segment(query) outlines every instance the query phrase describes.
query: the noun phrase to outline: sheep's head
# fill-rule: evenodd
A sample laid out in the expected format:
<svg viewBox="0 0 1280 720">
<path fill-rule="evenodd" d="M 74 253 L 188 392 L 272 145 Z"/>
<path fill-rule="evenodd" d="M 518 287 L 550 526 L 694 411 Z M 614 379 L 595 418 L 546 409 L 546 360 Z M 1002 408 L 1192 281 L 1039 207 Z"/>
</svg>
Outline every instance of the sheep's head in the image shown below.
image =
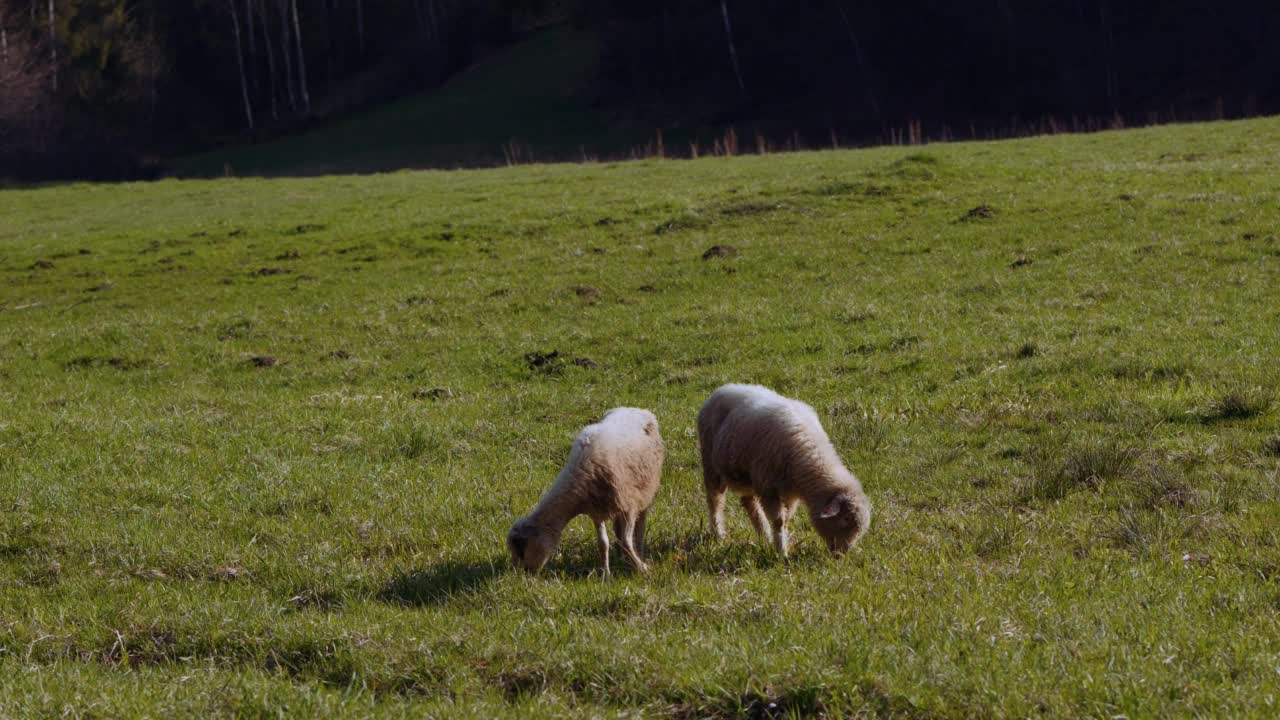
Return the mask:
<svg viewBox="0 0 1280 720">
<path fill-rule="evenodd" d="M 507 538 L 507 545 L 511 555 L 514 567 L 536 573 L 545 565 L 557 546 L 559 538 L 558 534 L 540 526 L 525 518 L 516 522 L 509 531 Z"/>
<path fill-rule="evenodd" d="M 811 520 L 816 530 L 824 539 L 831 553 L 838 556 L 849 550 L 870 526 L 870 505 L 865 495 L 855 490 L 842 490 L 831 496 L 811 513 Z"/>
</svg>

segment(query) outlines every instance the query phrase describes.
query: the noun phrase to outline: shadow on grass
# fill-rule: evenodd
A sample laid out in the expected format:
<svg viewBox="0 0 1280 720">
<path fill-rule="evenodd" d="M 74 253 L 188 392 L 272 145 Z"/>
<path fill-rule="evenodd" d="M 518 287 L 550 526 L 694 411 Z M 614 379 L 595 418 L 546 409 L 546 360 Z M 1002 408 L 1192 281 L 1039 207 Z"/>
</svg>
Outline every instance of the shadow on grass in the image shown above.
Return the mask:
<svg viewBox="0 0 1280 720">
<path fill-rule="evenodd" d="M 507 570 L 508 566 L 496 561 L 463 562 L 447 561 L 428 568 L 403 573 L 390 579 L 377 596 L 381 601 L 406 606 L 435 606 L 444 604 L 457 597 L 481 592 L 503 572 Z"/>
<path fill-rule="evenodd" d="M 747 571 L 785 566 L 797 567 L 813 565 L 830 559 L 829 554 L 815 538 L 792 536 L 788 559 L 782 559 L 771 544 L 749 532 L 731 533 L 723 541 L 704 531 L 675 536 L 656 538 L 647 546 L 644 558 L 650 562 L 660 565 L 673 566 L 688 574 L 732 575 Z"/>
<path fill-rule="evenodd" d="M 830 557 L 818 541 L 797 539 L 787 560 L 779 557 L 773 547 L 756 538 L 730 538 L 719 540 L 704 533 L 692 533 L 653 539 L 641 555 L 654 570 L 667 565 L 687 574 L 730 575 L 752 570 L 784 566 L 808 566 L 827 561 Z M 402 573 L 391 578 L 376 595 L 383 602 L 411 607 L 440 606 L 460 597 L 482 592 L 503 573 L 515 572 L 505 560 L 494 559 L 489 561 L 446 561 L 431 567 Z M 601 573 L 594 545 L 576 544 L 565 545 L 540 574 L 567 579 L 599 578 Z M 611 549 L 611 567 L 615 577 L 637 574 L 615 543 Z"/>
</svg>

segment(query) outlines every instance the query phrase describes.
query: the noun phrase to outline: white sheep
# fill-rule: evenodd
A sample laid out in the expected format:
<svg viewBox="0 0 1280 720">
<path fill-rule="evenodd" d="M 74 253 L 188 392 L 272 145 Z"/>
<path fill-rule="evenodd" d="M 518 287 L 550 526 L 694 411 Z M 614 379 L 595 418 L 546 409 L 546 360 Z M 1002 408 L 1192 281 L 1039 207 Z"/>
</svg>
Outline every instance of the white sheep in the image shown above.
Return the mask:
<svg viewBox="0 0 1280 720">
<path fill-rule="evenodd" d="M 609 544 L 606 525 L 612 519 L 615 536 L 627 558 L 638 571 L 645 572 L 648 568 L 639 555 L 643 550 L 646 516 L 658 491 L 665 452 L 655 415 L 650 411 L 632 408 L 616 408 L 609 411 L 599 423 L 587 426 L 576 437 L 568 460 L 554 483 L 531 513 L 517 521 L 508 532 L 507 542 L 514 565 L 534 573 L 542 568 L 558 545 L 564 527 L 578 515 L 588 515 L 597 527 L 599 555 L 604 574 L 609 575 Z"/>
<path fill-rule="evenodd" d="M 773 542 L 778 551 L 785 557 L 788 543 L 786 524 L 800 501 L 806 504 L 813 525 L 835 556 L 847 551 L 870 526 L 870 504 L 857 478 L 843 465 L 812 407 L 800 401 L 787 398 L 758 385 L 726 384 L 715 391 L 699 411 L 697 425 L 705 487 L 712 528 L 720 539 L 725 535 L 723 512 L 725 491 L 736 493 L 759 535 Z"/>
</svg>

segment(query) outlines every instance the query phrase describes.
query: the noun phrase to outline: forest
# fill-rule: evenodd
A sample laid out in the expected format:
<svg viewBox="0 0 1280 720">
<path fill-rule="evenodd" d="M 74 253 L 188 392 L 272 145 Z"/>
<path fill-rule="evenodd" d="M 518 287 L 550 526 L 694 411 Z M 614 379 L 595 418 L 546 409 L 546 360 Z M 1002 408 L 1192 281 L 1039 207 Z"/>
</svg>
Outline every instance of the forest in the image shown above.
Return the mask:
<svg viewBox="0 0 1280 720">
<path fill-rule="evenodd" d="M 611 109 L 618 124 L 655 128 L 749 126 L 771 135 L 833 133 L 882 142 L 897 128 L 909 127 L 913 140 L 1079 129 L 1263 114 L 1280 106 L 1280 5 L 1265 2 L 1066 0 L 1002 0 L 863 2 L 852 0 L 174 0 L 0 0 L 0 175 L 24 177 L 130 177 L 158 173 L 162 157 L 225 144 L 262 141 L 400 96 L 428 90 L 484 56 L 552 25 L 571 25 L 591 35 L 596 49 L 589 103 Z"/>
</svg>

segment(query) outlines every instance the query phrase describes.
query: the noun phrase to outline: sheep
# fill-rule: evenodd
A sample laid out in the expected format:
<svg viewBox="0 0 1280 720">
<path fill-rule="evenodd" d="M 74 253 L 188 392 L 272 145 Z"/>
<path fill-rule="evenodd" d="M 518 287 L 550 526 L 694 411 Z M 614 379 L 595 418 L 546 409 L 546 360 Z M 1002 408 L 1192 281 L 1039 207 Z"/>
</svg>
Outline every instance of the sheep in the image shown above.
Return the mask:
<svg viewBox="0 0 1280 720">
<path fill-rule="evenodd" d="M 737 494 L 755 529 L 786 558 L 788 541 L 786 524 L 798 502 L 804 501 L 813 525 L 833 555 L 842 555 L 866 532 L 870 523 L 870 504 L 857 478 L 843 465 L 812 407 L 800 401 L 787 398 L 759 385 L 726 384 L 715 391 L 703 405 L 696 420 L 706 494 L 712 528 L 719 539 L 725 536 L 723 512 L 726 489 Z"/>
<path fill-rule="evenodd" d="M 608 411 L 600 422 L 586 427 L 575 438 L 569 458 L 553 484 L 530 513 L 516 522 L 508 533 L 507 542 L 514 566 L 532 572 L 540 570 L 557 547 L 564 527 L 578 515 L 588 515 L 596 526 L 600 562 L 605 576 L 609 576 L 609 542 L 605 524 L 612 520 L 615 534 L 624 554 L 637 571 L 646 572 L 648 567 L 642 558 L 646 518 L 658 490 L 665 451 L 655 415 L 647 410 L 621 407 Z"/>
</svg>

